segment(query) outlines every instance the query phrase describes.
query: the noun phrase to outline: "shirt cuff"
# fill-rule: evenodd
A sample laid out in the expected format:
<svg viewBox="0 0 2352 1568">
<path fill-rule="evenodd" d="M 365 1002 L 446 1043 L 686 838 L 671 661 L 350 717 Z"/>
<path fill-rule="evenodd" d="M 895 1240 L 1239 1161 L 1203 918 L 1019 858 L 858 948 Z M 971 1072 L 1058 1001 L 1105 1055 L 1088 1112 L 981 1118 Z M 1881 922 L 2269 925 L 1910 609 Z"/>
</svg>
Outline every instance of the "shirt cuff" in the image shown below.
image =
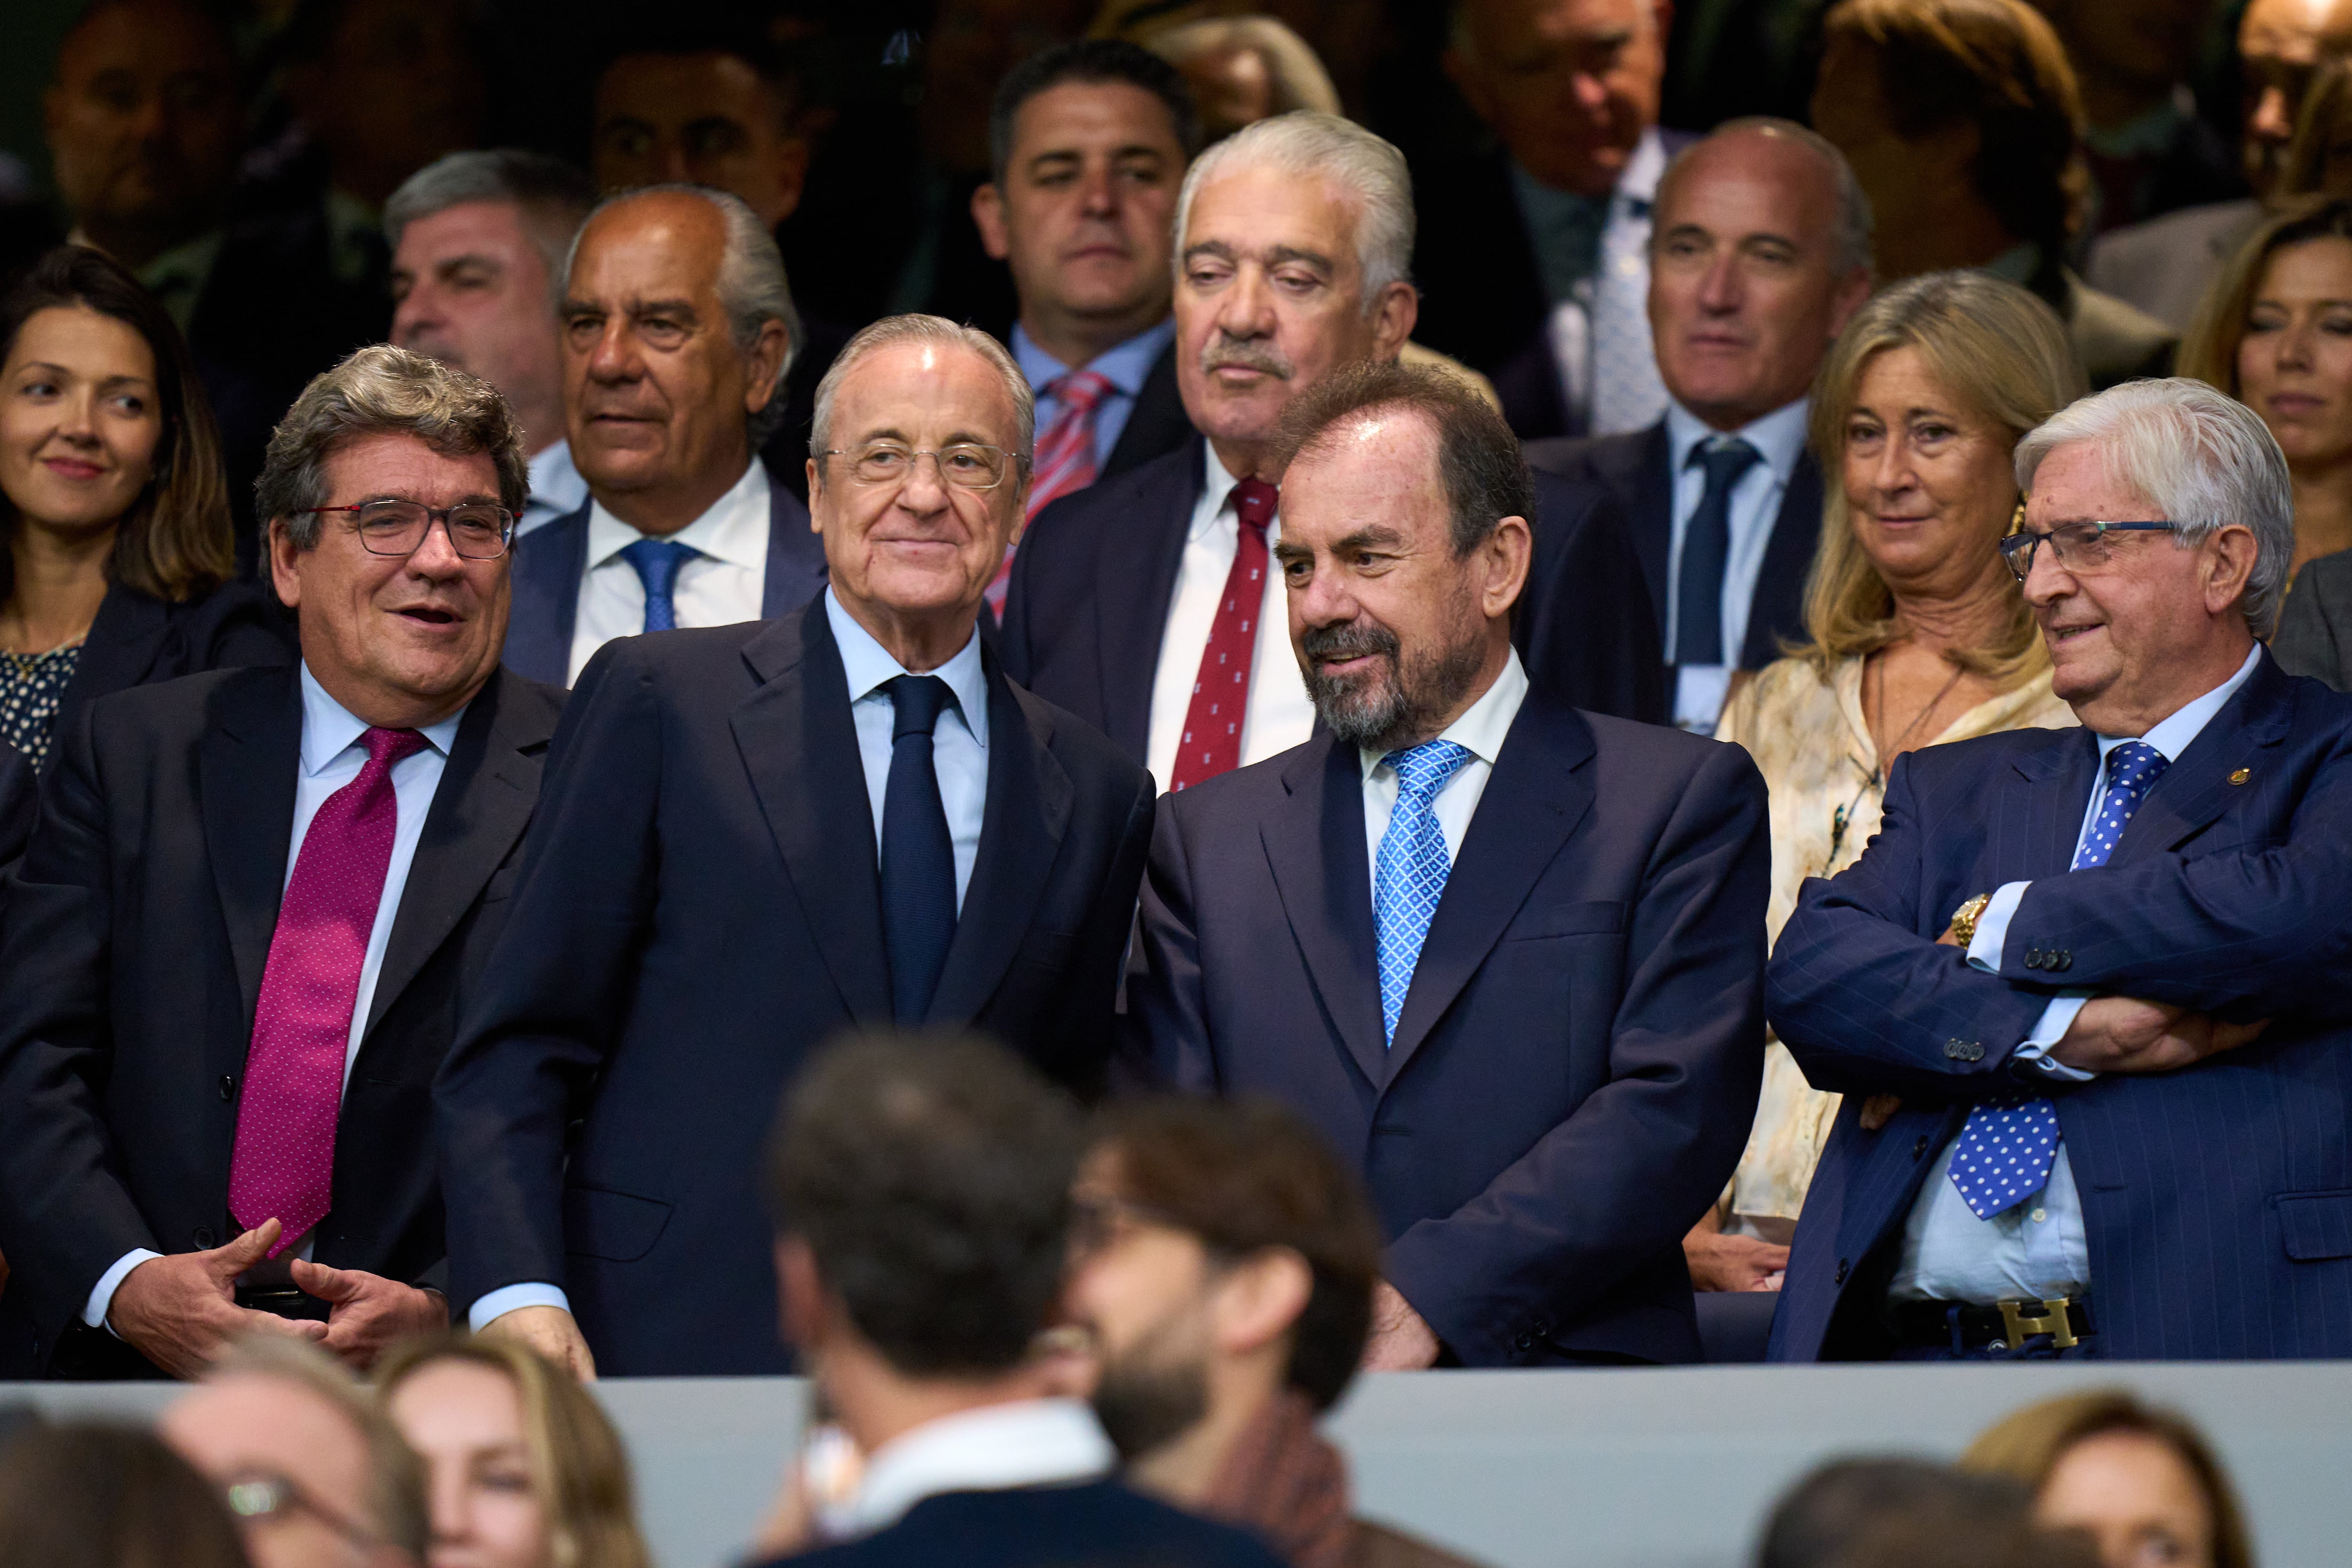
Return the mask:
<svg viewBox="0 0 2352 1568">
<path fill-rule="evenodd" d="M 2003 885 L 1992 893 L 1984 910 L 1979 916 L 1972 939 L 1966 952 L 1967 963 L 1979 971 L 1999 973 L 2008 928 L 2031 882 L 2018 881 Z"/>
<path fill-rule="evenodd" d="M 89 1327 L 111 1329 L 107 1321 L 112 1297 L 124 1279 L 136 1268 L 146 1261 L 161 1258 L 162 1254 L 151 1249 L 134 1248 L 119 1259 L 103 1273 L 89 1294 L 81 1321 Z"/>
<path fill-rule="evenodd" d="M 2087 992 L 2071 992 L 2051 999 L 2027 1038 L 2014 1050 L 2011 1060 L 2026 1063 L 2046 1078 L 2067 1082 L 2089 1082 L 2098 1075 L 2070 1067 L 2047 1055 L 2051 1048 L 2062 1038 L 2091 994 Z"/>
<path fill-rule="evenodd" d="M 509 1286 L 488 1292 L 476 1301 L 469 1310 L 467 1323 L 471 1331 L 479 1332 L 499 1317 L 526 1307 L 551 1306 L 570 1313 L 568 1297 L 563 1289 L 550 1283 L 527 1282 Z"/>
</svg>

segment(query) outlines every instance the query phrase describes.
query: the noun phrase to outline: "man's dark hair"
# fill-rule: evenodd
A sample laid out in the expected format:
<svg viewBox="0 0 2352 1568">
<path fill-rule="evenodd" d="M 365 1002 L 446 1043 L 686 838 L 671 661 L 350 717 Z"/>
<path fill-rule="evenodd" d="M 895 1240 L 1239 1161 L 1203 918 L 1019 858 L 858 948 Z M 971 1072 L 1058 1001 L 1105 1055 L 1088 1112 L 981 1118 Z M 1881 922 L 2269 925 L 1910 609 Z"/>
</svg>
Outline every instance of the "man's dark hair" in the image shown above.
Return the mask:
<svg viewBox="0 0 2352 1568">
<path fill-rule="evenodd" d="M 1236 1260 L 1274 1248 L 1290 1248 L 1307 1262 L 1314 1280 L 1308 1300 L 1294 1326 L 1286 1380 L 1321 1411 L 1334 1405 L 1354 1376 L 1369 1331 L 1372 1292 L 1381 1270 L 1381 1234 L 1360 1182 L 1315 1130 L 1291 1110 L 1266 1100 L 1218 1100 L 1161 1095 L 1116 1103 L 1099 1115 L 1094 1146 L 1110 1158 L 1118 1192 L 1154 1217 L 1196 1237 L 1215 1258 Z"/>
<path fill-rule="evenodd" d="M 791 1089 L 766 1157 L 769 1195 L 780 1230 L 807 1243 L 824 1289 L 841 1301 L 856 1331 L 898 1372 L 918 1376 L 993 1374 L 1020 1363 L 1058 1296 L 1065 1263 L 1071 1186 L 1082 1142 L 1076 1103 L 1008 1051 L 971 1037 L 875 1037 L 848 1041 L 820 1055 Z"/>
<path fill-rule="evenodd" d="M 1189 85 L 1175 67 L 1142 47 L 1119 39 L 1086 39 L 1048 47 L 1013 68 L 1002 81 L 993 99 L 990 118 L 991 179 L 1002 184 L 1009 169 L 1016 116 L 1024 103 L 1053 87 L 1067 84 L 1126 83 L 1156 95 L 1168 110 L 1175 137 L 1188 161 L 1200 151 L 1202 134 L 1198 110 Z"/>
<path fill-rule="evenodd" d="M 1458 377 L 1436 369 L 1367 362 L 1338 371 L 1302 393 L 1285 411 L 1273 447 L 1271 462 L 1277 474 L 1318 444 L 1328 430 L 1351 415 L 1392 407 L 1414 410 L 1430 422 L 1437 434 L 1439 478 L 1449 505 L 1453 554 L 1459 560 L 1489 537 L 1503 518 L 1516 515 L 1532 523 L 1537 510 L 1534 483 L 1517 438 L 1494 407 Z"/>
<path fill-rule="evenodd" d="M 610 35 L 598 51 L 592 88 L 621 59 L 640 57 L 683 57 L 709 54 L 729 56 L 744 63 L 767 89 L 777 105 L 785 131 L 792 131 L 803 107 L 804 85 L 796 57 L 757 26 L 724 16 L 713 16 L 690 8 L 671 16 L 645 16 L 632 11 L 625 27 Z"/>
<path fill-rule="evenodd" d="M 1915 1458 L 1855 1458 L 1830 1461 L 1810 1473 L 1781 1499 L 1769 1515 L 1756 1555 L 1756 1568 L 2092 1568 L 2093 1561 L 2072 1539 L 2039 1531 L 2032 1518 L 2032 1496 L 2022 1486 L 2004 1477 L 1964 1474 L 1943 1465 Z"/>
</svg>

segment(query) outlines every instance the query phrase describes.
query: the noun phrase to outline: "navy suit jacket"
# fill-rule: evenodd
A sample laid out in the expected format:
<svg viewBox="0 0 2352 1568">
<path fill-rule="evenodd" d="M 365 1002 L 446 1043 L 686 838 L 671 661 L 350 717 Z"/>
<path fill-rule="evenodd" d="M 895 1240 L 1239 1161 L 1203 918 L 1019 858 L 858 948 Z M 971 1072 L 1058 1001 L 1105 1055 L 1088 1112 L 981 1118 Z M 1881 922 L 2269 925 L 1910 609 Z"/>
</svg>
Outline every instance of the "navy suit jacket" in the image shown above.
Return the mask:
<svg viewBox="0 0 2352 1568">
<path fill-rule="evenodd" d="M 591 499 L 572 513 L 549 522 L 516 542 L 512 567 L 512 605 L 504 657 L 505 665 L 530 678 L 558 686 L 567 686 L 580 589 L 585 572 Z M 771 477 L 772 521 L 762 593 L 761 619 L 773 619 L 809 603 L 825 587 L 826 571 L 821 539 L 813 531 L 808 509 L 783 485 Z"/>
<path fill-rule="evenodd" d="M 86 638 L 73 676 L 62 694 L 52 733 L 67 736 L 84 705 L 115 692 L 212 669 L 297 663 L 298 656 L 292 621 L 257 583 L 232 580 L 198 599 L 166 602 L 117 582 L 110 586 Z"/>
<path fill-rule="evenodd" d="M 1053 503 L 1032 523 L 1016 555 L 998 643 L 1013 678 L 1098 728 L 1139 762 L 1147 754 L 1151 696 L 1163 633 L 1204 473 L 1202 442 L 1196 435 L 1173 452 Z M 1613 506 L 1601 489 L 1539 474 L 1533 560 L 1514 623 L 1514 638 L 1532 679 L 1548 681 L 1573 705 L 1647 722 L 1662 722 L 1666 715 L 1666 687 L 1654 655 L 1659 638 L 1633 553 Z"/>
<path fill-rule="evenodd" d="M 1663 660 L 1673 527 L 1670 440 L 1663 419 L 1643 431 L 1603 437 L 1529 442 L 1527 456 L 1531 467 L 1600 485 L 1615 497 L 1626 519 L 1654 611 L 1656 657 Z M 1755 671 L 1782 657 L 1784 642 L 1804 642 L 1804 587 L 1820 539 L 1824 499 L 1820 466 L 1809 448 L 1801 455 L 1783 494 L 1753 595 L 1738 668 Z"/>
<path fill-rule="evenodd" d="M 2352 699 L 2282 673 L 2265 653 L 2257 670 L 2151 789 L 2104 868 L 2068 871 L 2097 768 L 2095 736 L 2082 729 L 2018 731 L 1906 753 L 1890 773 L 1883 827 L 1856 864 L 1832 880 L 1808 880 L 1769 964 L 1770 1020 L 1814 1086 L 1848 1096 L 1807 1198 L 1774 1330 L 1775 1360 L 1866 1358 L 1885 1349 L 1877 1319 L 1906 1221 L 1936 1155 L 1978 1100 L 2019 1090 L 2012 1056 L 2059 984 L 2273 1023 L 2254 1043 L 2170 1074 L 2108 1074 L 2079 1086 L 2025 1079 L 2053 1099 L 2084 1212 L 2098 1354 L 2114 1358 L 2342 1357 L 2352 1352 Z M 1932 943 L 1962 901 L 2016 879 L 2032 881 L 2008 931 L 1998 975 L 1971 969 L 1955 949 Z M 1859 1127 L 1861 1098 L 1900 1095 L 1903 1108 L 1878 1131 Z M 2027 967 L 2025 957 L 2054 952 L 2063 968 Z"/>
<path fill-rule="evenodd" d="M 872 816 L 841 658 L 821 602 L 772 622 L 616 638 L 589 663 L 554 742 L 541 824 L 529 844 L 512 924 L 437 1089 L 449 1201 L 453 1306 L 461 1313 L 488 1290 L 528 1280 L 562 1285 L 603 1370 L 627 1375 L 769 1373 L 790 1370 L 790 1351 L 778 1342 L 770 1221 L 757 1190 L 758 1154 L 787 1081 L 814 1049 L 843 1031 L 893 1023 Z M 985 652 L 990 681 L 988 782 L 979 852 L 929 1023 L 993 1035 L 1074 1089 L 1097 1084 L 1112 1047 L 1114 997 L 1153 813 L 1149 778 L 1091 730 L 1013 685 Z"/>
<path fill-rule="evenodd" d="M 1489 777 L 1426 938 L 1392 1044 L 1384 1049 L 1359 752 L 1322 733 L 1297 749 L 1163 799 L 1143 901 L 1144 975 L 1130 987 L 1129 1021 L 1146 1070 L 1186 1091 L 1268 1094 L 1304 1113 L 1366 1177 L 1388 1236 L 1387 1276 L 1461 1361 L 1474 1366 L 1537 1365 L 1576 1360 L 1696 1361 L 1700 1353 L 1681 1237 L 1723 1189 L 1748 1137 L 1762 1073 L 1764 922 L 1770 857 L 1764 783 L 1744 750 L 1669 730 L 1580 713 L 1537 688 L 1528 693 Z"/>
<path fill-rule="evenodd" d="M 6 742 L 0 742 L 0 912 L 5 912 L 5 875 L 26 846 L 36 816 L 37 798 L 33 769 L 24 756 Z"/>
<path fill-rule="evenodd" d="M 951 1563 L 960 1568 L 1281 1568 L 1281 1560 L 1256 1538 L 1236 1528 L 1184 1512 L 1113 1479 L 1072 1485 L 946 1492 L 919 1500 L 897 1523 L 864 1538 L 777 1560 L 770 1568 L 933 1568 Z"/>
</svg>

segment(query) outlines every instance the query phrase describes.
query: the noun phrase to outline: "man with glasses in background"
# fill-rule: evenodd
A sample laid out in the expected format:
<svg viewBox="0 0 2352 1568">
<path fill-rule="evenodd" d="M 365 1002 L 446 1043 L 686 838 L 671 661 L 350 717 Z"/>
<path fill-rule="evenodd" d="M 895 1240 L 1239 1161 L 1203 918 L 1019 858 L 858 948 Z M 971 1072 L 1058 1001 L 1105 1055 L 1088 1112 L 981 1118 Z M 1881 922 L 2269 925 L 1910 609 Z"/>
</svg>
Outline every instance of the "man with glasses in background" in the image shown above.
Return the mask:
<svg viewBox="0 0 2352 1568">
<path fill-rule="evenodd" d="M 272 1331 L 310 1339 L 362 1368 L 393 1339 L 444 1326 L 442 1212 L 432 1152 L 430 1083 L 510 904 L 506 900 L 563 693 L 501 670 L 512 527 L 526 489 L 519 429 L 489 384 L 388 344 L 362 350 L 312 382 L 278 427 L 257 491 L 275 591 L 299 618 L 300 666 L 206 673 L 93 702 L 66 737 L 44 785 L 43 830 L 17 870 L 0 937 L 0 1247 L 13 1268 L 0 1309 L 0 1356 L 10 1372 L 74 1377 L 194 1375 L 233 1334 Z"/>
<path fill-rule="evenodd" d="M 1004 1043 L 1074 1090 L 1097 1087 L 1108 1059 L 1117 985 L 1153 816 L 1150 779 L 1099 733 L 1010 682 L 977 633 L 984 592 L 1023 522 L 1034 427 L 1033 395 L 1013 357 L 987 334 L 929 316 L 877 322 L 849 342 L 818 388 L 807 477 L 830 584 L 817 601 L 773 621 L 614 641 L 588 664 L 552 753 L 549 793 L 513 921 L 437 1089 L 453 1247 L 453 1300 L 478 1332 L 510 1335 L 573 1367 L 639 1375 L 751 1374 L 790 1371 L 755 1170 L 772 1106 L 815 1047 L 850 1028 L 974 1029 Z"/>
</svg>

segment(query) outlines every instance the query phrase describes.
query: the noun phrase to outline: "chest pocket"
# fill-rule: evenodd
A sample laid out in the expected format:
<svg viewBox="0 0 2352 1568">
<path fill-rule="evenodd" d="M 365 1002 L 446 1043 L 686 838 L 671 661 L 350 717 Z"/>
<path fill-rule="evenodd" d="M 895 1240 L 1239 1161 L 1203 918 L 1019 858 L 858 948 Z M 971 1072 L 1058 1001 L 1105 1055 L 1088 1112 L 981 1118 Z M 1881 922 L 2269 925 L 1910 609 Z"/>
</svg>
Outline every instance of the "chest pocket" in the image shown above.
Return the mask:
<svg viewBox="0 0 2352 1568">
<path fill-rule="evenodd" d="M 1510 940 L 1528 940 L 1569 936 L 1618 934 L 1625 929 L 1626 905 L 1620 901 L 1600 900 L 1562 903 L 1530 911 L 1514 923 L 1509 933 Z"/>
</svg>

